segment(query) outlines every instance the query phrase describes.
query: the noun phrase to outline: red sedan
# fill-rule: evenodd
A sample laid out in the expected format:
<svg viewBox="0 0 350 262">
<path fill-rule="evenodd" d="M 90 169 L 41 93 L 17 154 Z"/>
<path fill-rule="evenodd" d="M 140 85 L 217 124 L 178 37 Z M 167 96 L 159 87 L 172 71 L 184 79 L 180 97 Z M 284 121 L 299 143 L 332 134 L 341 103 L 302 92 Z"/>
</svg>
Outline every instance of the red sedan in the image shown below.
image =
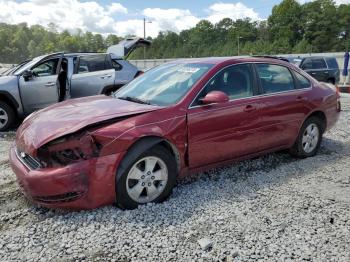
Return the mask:
<svg viewBox="0 0 350 262">
<path fill-rule="evenodd" d="M 154 68 L 121 89 L 112 96 L 97 96 L 66 101 L 37 112 L 28 117 L 17 131 L 16 142 L 10 152 L 11 165 L 18 178 L 18 182 L 24 194 L 33 201 L 47 207 L 86 209 L 116 203 L 120 208 L 130 209 L 149 202 L 161 202 L 169 196 L 178 177 L 235 161 L 289 148 L 293 155 L 303 158 L 315 155 L 319 148 L 323 133 L 334 125 L 339 117 L 340 107 L 339 97 L 335 90 L 318 82 L 307 74 L 289 63 L 277 59 L 259 58 L 207 58 L 177 61 Z"/>
</svg>

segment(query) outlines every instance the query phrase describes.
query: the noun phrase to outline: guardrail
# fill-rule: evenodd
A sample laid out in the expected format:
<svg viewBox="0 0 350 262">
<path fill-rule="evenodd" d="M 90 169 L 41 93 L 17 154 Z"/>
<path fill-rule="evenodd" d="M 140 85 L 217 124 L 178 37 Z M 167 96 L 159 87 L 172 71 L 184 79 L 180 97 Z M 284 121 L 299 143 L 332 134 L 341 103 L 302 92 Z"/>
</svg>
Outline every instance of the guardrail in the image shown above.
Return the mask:
<svg viewBox="0 0 350 262">
<path fill-rule="evenodd" d="M 136 60 L 130 60 L 130 62 L 141 70 L 146 71 L 154 67 L 162 64 L 165 63 L 177 60 L 182 58 L 176 58 L 172 59 L 158 59 Z M 342 71 L 344 63 L 344 52 L 339 52 L 337 53 L 323 53 L 301 54 L 283 54 L 278 56 L 287 57 L 298 57 L 317 56 L 331 56 L 336 57 L 338 63 Z M 8 68 L 14 65 L 10 64 L 1 64 L 0 62 L 0 73 L 4 71 Z M 349 81 L 349 79 L 345 79 L 341 74 L 341 78 L 340 82 L 343 83 Z M 350 75 L 350 71 L 349 69 L 349 73 Z"/>
<path fill-rule="evenodd" d="M 174 61 L 182 58 L 176 58 L 172 59 L 157 59 L 137 60 L 131 60 L 129 61 L 141 70 L 146 71 L 156 66 L 160 65 L 164 63 Z M 337 53 L 322 53 L 302 54 L 285 54 L 279 55 L 277 56 L 286 57 L 299 57 L 318 56 L 331 56 L 336 58 L 338 63 L 341 70 L 342 71 L 343 70 L 344 60 L 344 52 L 339 52 Z M 341 74 L 341 78 L 340 82 L 342 83 L 346 82 L 346 80 Z M 350 69 L 349 72 L 350 74 Z"/>
</svg>

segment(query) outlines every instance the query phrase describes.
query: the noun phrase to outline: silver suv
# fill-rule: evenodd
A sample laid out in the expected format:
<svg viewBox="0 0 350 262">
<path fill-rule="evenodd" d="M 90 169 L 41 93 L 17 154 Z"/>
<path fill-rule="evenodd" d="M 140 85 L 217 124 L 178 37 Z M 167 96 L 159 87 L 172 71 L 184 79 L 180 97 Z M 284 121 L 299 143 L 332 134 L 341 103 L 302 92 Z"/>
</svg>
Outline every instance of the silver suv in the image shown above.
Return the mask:
<svg viewBox="0 0 350 262">
<path fill-rule="evenodd" d="M 109 94 L 129 82 L 142 73 L 133 65 L 124 59 L 128 57 L 132 51 L 141 46 L 150 46 L 150 41 L 139 38 L 137 39 L 128 39 L 124 40 L 118 44 L 109 48 L 106 53 L 56 53 L 42 56 L 26 61 L 7 71 L 4 75 L 0 77 L 0 131 L 4 131 L 11 127 L 14 122 L 37 110 L 47 107 L 47 106 L 67 99 L 102 94 Z"/>
</svg>

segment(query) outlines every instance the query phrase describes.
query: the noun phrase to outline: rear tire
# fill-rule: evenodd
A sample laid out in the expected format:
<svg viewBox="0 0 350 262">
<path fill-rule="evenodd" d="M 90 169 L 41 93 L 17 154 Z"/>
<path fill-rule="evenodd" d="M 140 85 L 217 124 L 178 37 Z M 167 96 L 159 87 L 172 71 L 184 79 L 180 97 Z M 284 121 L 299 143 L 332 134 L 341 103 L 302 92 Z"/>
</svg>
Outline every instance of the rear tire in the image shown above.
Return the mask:
<svg viewBox="0 0 350 262">
<path fill-rule="evenodd" d="M 7 131 L 14 123 L 16 119 L 16 115 L 14 111 L 11 106 L 4 102 L 0 101 L 0 132 Z"/>
<path fill-rule="evenodd" d="M 309 117 L 304 123 L 300 130 L 299 134 L 295 143 L 290 150 L 291 155 L 300 158 L 305 158 L 314 156 L 318 152 L 322 139 L 323 131 L 323 124 L 321 119 L 317 117 Z"/>
<path fill-rule="evenodd" d="M 135 209 L 140 205 L 152 202 L 159 203 L 167 199 L 171 193 L 176 182 L 177 174 L 177 166 L 174 158 L 168 150 L 161 146 L 156 146 L 143 153 L 132 163 L 128 167 L 116 183 L 116 202 L 119 207 L 123 209 Z"/>
<path fill-rule="evenodd" d="M 335 85 L 335 79 L 331 78 L 332 79 L 328 79 L 327 82 L 332 84 Z"/>
</svg>

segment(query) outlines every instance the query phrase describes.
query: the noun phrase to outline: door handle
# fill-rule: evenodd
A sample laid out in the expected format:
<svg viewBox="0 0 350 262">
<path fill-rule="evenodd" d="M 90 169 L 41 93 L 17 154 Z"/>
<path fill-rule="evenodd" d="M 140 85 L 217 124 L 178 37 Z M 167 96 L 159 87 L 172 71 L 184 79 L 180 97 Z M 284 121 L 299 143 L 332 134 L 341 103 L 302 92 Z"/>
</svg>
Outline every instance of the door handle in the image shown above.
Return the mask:
<svg viewBox="0 0 350 262">
<path fill-rule="evenodd" d="M 110 78 L 113 76 L 109 74 L 105 74 L 107 75 L 104 75 L 100 77 L 101 79 Z"/>
<path fill-rule="evenodd" d="M 313 73 L 310 74 L 315 75 L 317 74 L 313 72 Z"/>
<path fill-rule="evenodd" d="M 329 74 L 329 72 L 327 71 L 323 72 L 326 74 Z"/>
<path fill-rule="evenodd" d="M 295 99 L 298 101 L 308 101 L 308 98 L 307 97 L 299 96 Z"/>
<path fill-rule="evenodd" d="M 49 82 L 44 85 L 47 87 L 51 87 L 55 85 L 55 83 L 53 82 Z"/>
<path fill-rule="evenodd" d="M 247 113 L 255 111 L 257 109 L 255 107 L 251 105 L 247 105 L 244 109 L 244 112 L 248 112 Z"/>
</svg>

